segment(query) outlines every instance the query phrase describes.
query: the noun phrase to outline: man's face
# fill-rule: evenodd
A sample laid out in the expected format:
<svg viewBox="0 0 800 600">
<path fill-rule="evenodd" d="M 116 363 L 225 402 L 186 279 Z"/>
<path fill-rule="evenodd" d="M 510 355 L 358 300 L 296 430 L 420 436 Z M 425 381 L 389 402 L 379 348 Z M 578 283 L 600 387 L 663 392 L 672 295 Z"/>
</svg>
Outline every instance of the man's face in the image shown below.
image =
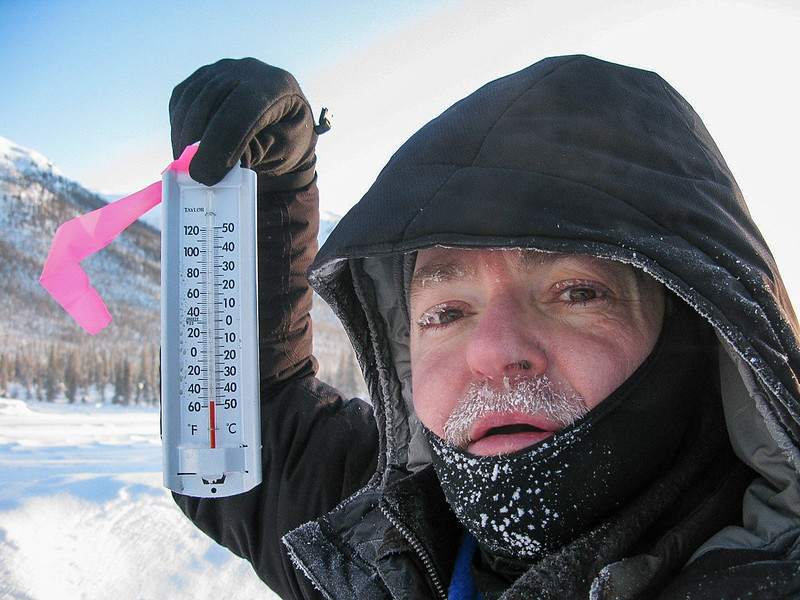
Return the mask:
<svg viewBox="0 0 800 600">
<path fill-rule="evenodd" d="M 414 407 L 422 423 L 434 433 L 476 455 L 497 455 L 516 451 L 541 441 L 600 403 L 635 371 L 650 353 L 660 332 L 664 308 L 663 287 L 655 280 L 622 263 L 577 255 L 573 256 L 516 250 L 477 250 L 435 248 L 419 251 L 410 293 L 410 345 Z"/>
</svg>

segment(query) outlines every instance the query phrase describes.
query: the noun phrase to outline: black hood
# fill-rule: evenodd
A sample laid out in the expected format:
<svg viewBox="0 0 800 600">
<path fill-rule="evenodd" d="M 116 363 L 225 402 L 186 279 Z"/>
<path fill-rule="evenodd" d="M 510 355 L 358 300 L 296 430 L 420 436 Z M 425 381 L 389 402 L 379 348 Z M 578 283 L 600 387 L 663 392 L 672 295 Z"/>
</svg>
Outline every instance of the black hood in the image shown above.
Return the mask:
<svg viewBox="0 0 800 600">
<path fill-rule="evenodd" d="M 399 255 L 435 245 L 482 248 L 527 248 L 594 255 L 633 264 L 661 281 L 714 326 L 720 339 L 724 394 L 738 399 L 726 405 L 734 450 L 747 457 L 758 447 L 769 447 L 769 461 L 747 460 L 767 478 L 771 491 L 789 505 L 800 500 L 797 474 L 800 469 L 800 359 L 798 323 L 771 253 L 750 216 L 739 189 L 713 140 L 691 106 L 657 74 L 581 56 L 549 58 L 484 86 L 423 127 L 396 152 L 362 200 L 342 219 L 318 254 L 308 274 L 318 293 L 329 302 L 345 324 L 361 361 L 382 434 L 385 453 L 376 481 L 394 464 L 413 467 L 427 460 L 413 448 L 418 425 L 411 409 L 407 341 L 407 318 L 398 300 L 404 274 Z M 772 533 L 750 531 L 762 539 Z"/>
</svg>

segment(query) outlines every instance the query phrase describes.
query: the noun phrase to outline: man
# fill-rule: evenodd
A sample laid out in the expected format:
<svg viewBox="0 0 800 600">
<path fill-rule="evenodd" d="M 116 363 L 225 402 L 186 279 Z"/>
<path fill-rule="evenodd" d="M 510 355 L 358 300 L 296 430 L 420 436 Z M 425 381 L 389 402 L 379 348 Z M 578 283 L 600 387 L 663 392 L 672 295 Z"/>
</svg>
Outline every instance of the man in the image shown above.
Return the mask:
<svg viewBox="0 0 800 600">
<path fill-rule="evenodd" d="M 241 159 L 259 173 L 259 272 L 264 484 L 238 497 L 204 500 L 176 496 L 181 508 L 209 535 L 249 560 L 265 582 L 285 598 L 478 598 L 789 598 L 800 594 L 800 416 L 798 325 L 776 267 L 718 150 L 692 108 L 656 74 L 580 56 L 549 58 L 481 88 L 423 127 L 392 158 L 372 186 L 316 253 L 315 137 L 309 105 L 291 76 L 255 60 L 225 61 L 200 69 L 176 89 L 170 105 L 174 151 L 201 140 L 190 174 L 210 185 Z M 362 366 L 372 403 L 346 399 L 314 378 L 307 277 L 343 320 Z"/>
</svg>

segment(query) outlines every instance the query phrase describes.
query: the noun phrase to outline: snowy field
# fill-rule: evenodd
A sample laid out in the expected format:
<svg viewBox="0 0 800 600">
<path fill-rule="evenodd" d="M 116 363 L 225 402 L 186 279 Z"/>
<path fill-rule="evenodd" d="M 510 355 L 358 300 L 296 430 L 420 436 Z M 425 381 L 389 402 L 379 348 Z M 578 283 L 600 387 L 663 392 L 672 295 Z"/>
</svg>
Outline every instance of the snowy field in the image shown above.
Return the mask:
<svg viewBox="0 0 800 600">
<path fill-rule="evenodd" d="M 79 599 L 150 600 L 246 598 L 277 599 L 254 574 L 250 566 L 201 534 L 183 516 L 161 484 L 158 409 L 123 409 L 110 406 L 78 406 L 45 404 L 0 398 L 0 598 L 19 600 Z"/>
</svg>

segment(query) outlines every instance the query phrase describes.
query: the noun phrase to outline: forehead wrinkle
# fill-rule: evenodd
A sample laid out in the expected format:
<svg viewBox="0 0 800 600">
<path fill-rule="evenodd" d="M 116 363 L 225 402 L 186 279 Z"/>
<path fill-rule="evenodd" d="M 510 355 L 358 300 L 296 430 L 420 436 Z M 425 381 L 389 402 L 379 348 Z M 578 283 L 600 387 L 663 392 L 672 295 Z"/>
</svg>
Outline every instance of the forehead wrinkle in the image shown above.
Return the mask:
<svg viewBox="0 0 800 600">
<path fill-rule="evenodd" d="M 559 253 L 546 252 L 538 250 L 521 248 L 516 251 L 520 257 L 525 268 L 530 269 L 546 264 L 567 256 Z"/>
<path fill-rule="evenodd" d="M 563 261 L 571 261 L 579 266 L 591 267 L 598 268 L 610 274 L 616 273 L 623 274 L 634 274 L 638 270 L 628 264 L 613 260 L 602 258 L 589 254 L 571 254 L 544 252 L 544 251 L 523 249 L 520 253 L 523 263 L 526 269 L 530 269 L 541 266 L 555 263 Z"/>
<path fill-rule="evenodd" d="M 458 280 L 462 280 L 475 277 L 475 268 L 458 262 L 438 262 L 420 267 L 415 271 L 411 281 L 409 294 L 411 299 L 415 298 L 424 288 L 441 283 L 446 283 Z"/>
</svg>

